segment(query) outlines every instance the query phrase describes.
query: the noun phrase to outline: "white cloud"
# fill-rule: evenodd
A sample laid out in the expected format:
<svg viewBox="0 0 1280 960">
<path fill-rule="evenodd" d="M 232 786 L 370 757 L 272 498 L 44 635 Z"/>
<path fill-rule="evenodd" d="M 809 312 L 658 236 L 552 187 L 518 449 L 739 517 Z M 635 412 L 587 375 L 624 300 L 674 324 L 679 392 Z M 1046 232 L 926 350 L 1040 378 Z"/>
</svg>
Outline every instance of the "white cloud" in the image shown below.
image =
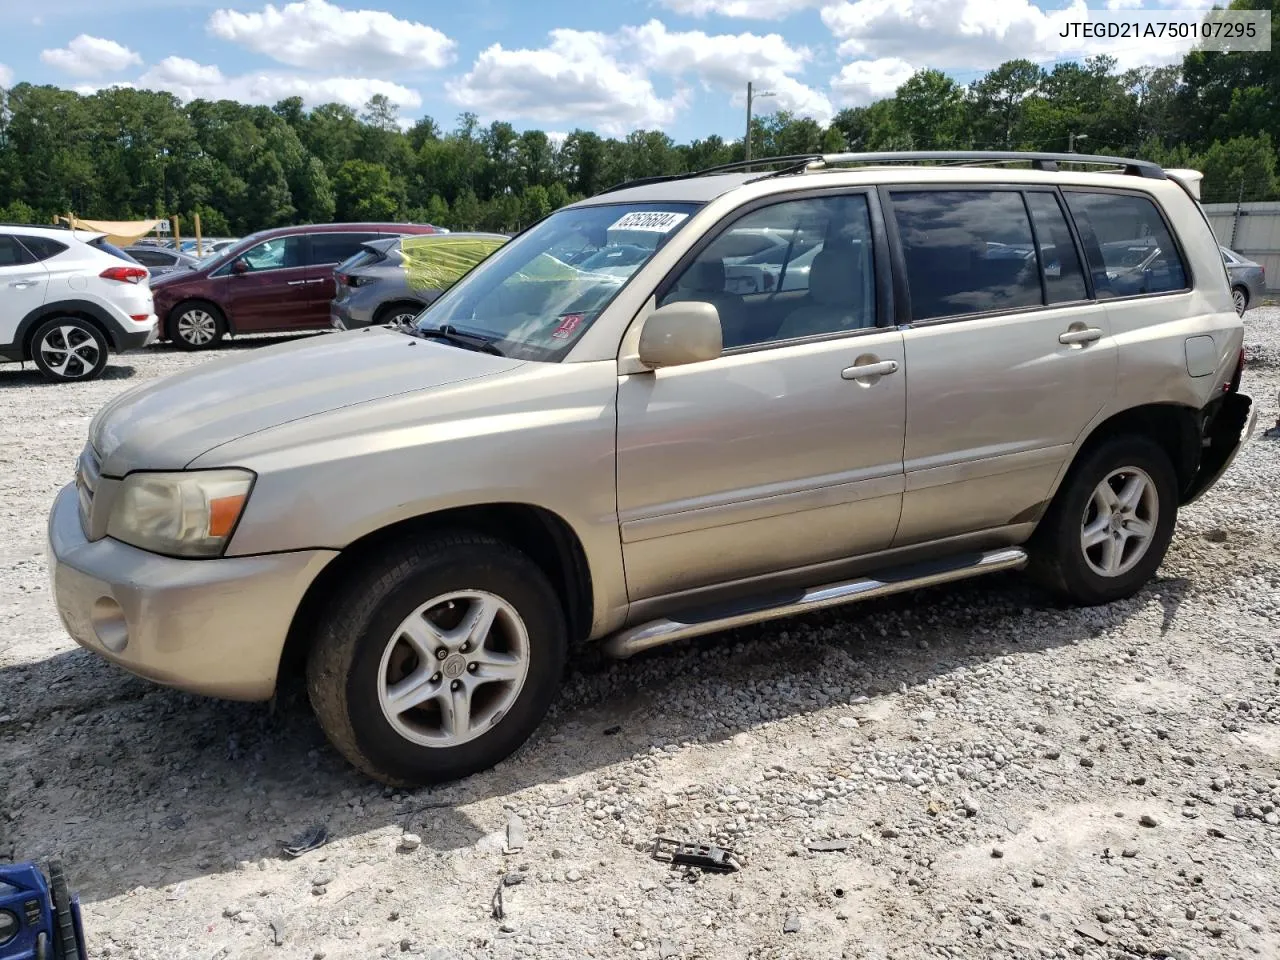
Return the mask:
<svg viewBox="0 0 1280 960">
<path fill-rule="evenodd" d="M 141 65 L 142 61 L 137 53 L 112 40 L 79 34 L 65 48 L 47 49 L 41 52 L 40 59 L 47 64 L 75 76 L 90 78 L 118 72 L 132 66 Z"/>
<path fill-rule="evenodd" d="M 457 104 L 488 117 L 517 117 L 548 124 L 583 123 L 611 133 L 670 124 L 685 101 L 680 94 L 667 100 L 659 97 L 643 67 L 621 61 L 622 45 L 615 37 L 595 32 L 559 29 L 550 32 L 550 43 L 543 48 L 509 50 L 497 43 L 482 51 L 468 73 L 447 83 L 448 93 Z"/>
<path fill-rule="evenodd" d="M 1067 24 L 1125 16 L 1142 5 L 1142 0 L 1110 0 L 1113 6 L 1130 8 L 1116 12 L 1088 9 L 1084 0 L 1072 0 L 1068 6 L 1044 11 L 1029 0 L 861 0 L 841 0 L 822 9 L 822 19 L 840 43 L 839 53 L 856 61 L 898 60 L 951 72 L 984 72 L 1009 59 L 1023 58 L 1047 65 L 1106 53 L 1116 58 L 1120 69 L 1179 60 L 1193 42 L 1189 40 L 1182 44 L 1142 42 L 1127 38 L 1102 39 L 1060 36 Z M 1174 3 L 1183 10 L 1210 0 L 1156 0 L 1159 4 Z M 1195 21 L 1195 14 L 1179 14 L 1179 20 Z"/>
<path fill-rule="evenodd" d="M 1106 7 L 1109 10 L 1139 9 L 1143 7 L 1144 0 L 1107 0 Z"/>
<path fill-rule="evenodd" d="M 434 27 L 419 22 L 402 19 L 382 10 L 347 10 L 325 0 L 302 0 L 278 7 L 268 3 L 261 12 L 243 13 L 227 9 L 215 10 L 208 23 L 210 33 L 291 66 L 328 70 L 350 70 L 374 72 L 407 71 L 441 67 L 452 61 L 456 43 Z"/>
<path fill-rule="evenodd" d="M 759 101 L 761 111 L 779 109 L 792 111 L 825 122 L 832 116 L 831 104 L 825 96 L 797 80 L 793 75 L 802 72 L 811 55 L 807 48 L 792 46 L 777 32 L 762 36 L 750 33 L 734 35 L 709 35 L 701 31 L 671 32 L 659 20 L 652 20 L 640 28 L 624 28 L 622 35 L 635 49 L 641 63 L 657 72 L 674 76 L 693 73 L 708 87 L 731 92 L 735 101 L 744 101 L 747 81 L 755 81 L 758 90 L 776 95 Z"/>
<path fill-rule="evenodd" d="M 9 88 L 12 84 L 14 75 L 11 68 L 4 64 L 0 64 L 0 88 Z"/>
<path fill-rule="evenodd" d="M 749 80 L 776 96 L 759 100 L 760 110 L 785 109 L 826 121 L 833 113 L 828 97 L 796 79 L 812 55 L 806 48 L 790 46 L 780 34 L 709 35 L 701 31 L 673 32 L 657 19 L 639 27 L 624 27 L 612 34 L 571 30 L 552 30 L 548 46 L 538 49 L 508 50 L 497 44 L 482 52 L 471 71 L 447 86 L 456 103 L 487 116 L 516 116 L 543 123 L 589 123 L 614 134 L 639 127 L 667 126 L 688 99 L 679 84 L 690 78 L 740 103 Z M 667 76 L 677 83 L 677 92 L 667 100 L 657 95 L 651 77 Z"/>
<path fill-rule="evenodd" d="M 374 79 L 350 77 L 324 77 L 262 72 L 226 77 L 217 66 L 202 64 L 186 58 L 168 57 L 145 72 L 137 82 L 137 87 L 170 91 L 184 101 L 195 99 L 226 99 L 255 104 L 273 104 L 284 98 L 299 95 L 309 107 L 333 101 L 357 109 L 361 107 L 375 94 L 382 93 L 402 108 L 415 108 L 421 105 L 421 97 L 416 91 L 395 83 Z"/>
<path fill-rule="evenodd" d="M 856 106 L 865 106 L 875 101 L 889 97 L 915 72 L 915 68 L 904 60 L 894 57 L 871 60 L 859 60 L 845 65 L 840 72 L 831 82 L 833 92 L 841 105 Z"/>
<path fill-rule="evenodd" d="M 678 13 L 693 17 L 704 17 L 711 15 L 735 18 L 768 20 L 781 19 L 801 10 L 820 6 L 825 0 L 661 0 L 664 6 Z"/>
</svg>

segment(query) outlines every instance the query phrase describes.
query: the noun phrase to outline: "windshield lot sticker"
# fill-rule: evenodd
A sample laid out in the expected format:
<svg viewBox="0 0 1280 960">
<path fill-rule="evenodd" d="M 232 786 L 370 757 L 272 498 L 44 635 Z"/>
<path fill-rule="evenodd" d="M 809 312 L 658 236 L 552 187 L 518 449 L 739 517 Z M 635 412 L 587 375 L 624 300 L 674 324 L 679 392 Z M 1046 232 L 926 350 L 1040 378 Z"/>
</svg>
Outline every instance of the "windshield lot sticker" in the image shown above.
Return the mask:
<svg viewBox="0 0 1280 960">
<path fill-rule="evenodd" d="M 551 335 L 553 339 L 562 340 L 569 339 L 582 323 L 584 319 L 584 314 L 578 313 L 564 315 L 561 319 L 560 323 Z"/>
<path fill-rule="evenodd" d="M 660 212 L 654 211 L 648 212 L 634 211 L 626 214 L 608 228 L 609 231 L 632 230 L 667 233 L 688 217 L 687 213 L 671 212 Z"/>
</svg>

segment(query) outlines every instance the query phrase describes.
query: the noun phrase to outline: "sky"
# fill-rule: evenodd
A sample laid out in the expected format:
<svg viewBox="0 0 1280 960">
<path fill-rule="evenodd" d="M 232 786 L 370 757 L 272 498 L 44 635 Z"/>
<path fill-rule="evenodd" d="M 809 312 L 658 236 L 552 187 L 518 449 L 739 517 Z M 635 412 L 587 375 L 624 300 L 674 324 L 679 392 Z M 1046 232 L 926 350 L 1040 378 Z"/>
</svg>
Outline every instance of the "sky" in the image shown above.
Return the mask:
<svg viewBox="0 0 1280 960">
<path fill-rule="evenodd" d="M 0 87 L 23 81 L 92 91 L 115 83 L 170 91 L 182 99 L 225 98 L 267 105 L 296 94 L 310 105 L 334 100 L 358 109 L 377 92 L 397 103 L 403 123 L 428 114 L 450 130 L 461 112 L 561 134 L 580 127 L 618 136 L 636 128 L 662 129 L 681 142 L 714 134 L 730 139 L 742 137 L 746 82 L 755 82 L 761 114 L 782 108 L 826 122 L 837 110 L 887 97 L 917 69 L 934 66 L 966 84 L 1007 59 L 1024 57 L 1044 65 L 1109 52 L 1125 67 L 1173 62 L 1186 50 L 1170 42 L 1061 39 L 1063 23 L 1101 15 L 1149 17 L 1209 5 L 1210 0 L 1075 0 L 1071 4 L 1014 0 L 451 0 L 131 0 L 120 4 L 94 0 L 0 0 Z"/>
</svg>

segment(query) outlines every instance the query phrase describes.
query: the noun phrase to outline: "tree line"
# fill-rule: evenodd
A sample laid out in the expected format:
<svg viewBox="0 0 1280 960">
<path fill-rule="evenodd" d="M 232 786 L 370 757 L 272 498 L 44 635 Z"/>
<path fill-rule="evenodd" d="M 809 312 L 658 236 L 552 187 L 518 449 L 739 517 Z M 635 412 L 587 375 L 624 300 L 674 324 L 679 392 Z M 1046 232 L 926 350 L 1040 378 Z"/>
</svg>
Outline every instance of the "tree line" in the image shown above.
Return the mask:
<svg viewBox="0 0 1280 960">
<path fill-rule="evenodd" d="M 429 117 L 404 126 L 387 98 L 375 96 L 361 112 L 330 103 L 307 110 L 296 96 L 268 108 L 225 100 L 182 103 L 169 93 L 115 87 L 86 95 L 55 87 L 20 83 L 0 92 L 0 221 L 45 222 L 68 211 L 85 218 L 120 219 L 200 215 L 205 235 L 239 235 L 274 226 L 305 222 L 392 220 L 431 223 L 456 229 L 516 230 L 571 201 L 629 179 L 675 174 L 743 159 L 743 142 L 712 136 L 679 145 L 659 130 L 638 130 L 619 140 L 578 128 L 557 142 L 540 130 L 518 131 L 507 121 L 482 125 L 474 114 L 462 114 L 447 132 Z M 888 99 L 839 112 L 828 125 L 782 112 L 755 119 L 751 135 L 753 157 L 850 150 L 987 149 L 1067 151 L 1131 156 L 1204 171 L 1204 202 L 1277 198 L 1276 145 L 1280 143 L 1280 40 L 1269 53 L 1191 53 L 1178 65 L 1122 71 L 1105 55 L 1046 68 L 1023 59 L 1006 62 L 966 86 L 931 68 L 916 72 Z M 1280 0 L 1249 0 L 1276 9 L 1273 22 L 1280 31 Z"/>
</svg>

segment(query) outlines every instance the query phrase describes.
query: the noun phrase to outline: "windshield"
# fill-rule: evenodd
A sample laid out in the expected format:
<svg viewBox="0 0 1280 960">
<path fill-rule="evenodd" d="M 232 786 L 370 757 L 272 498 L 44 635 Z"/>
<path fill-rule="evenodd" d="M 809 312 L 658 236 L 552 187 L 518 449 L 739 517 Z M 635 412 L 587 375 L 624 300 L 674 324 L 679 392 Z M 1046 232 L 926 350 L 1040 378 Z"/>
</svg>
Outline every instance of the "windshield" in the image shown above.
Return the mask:
<svg viewBox="0 0 1280 960">
<path fill-rule="evenodd" d="M 501 248 L 449 290 L 417 319 L 418 330 L 446 327 L 491 341 L 507 356 L 531 360 L 555 361 L 564 356 L 628 281 L 688 219 L 698 205 L 686 203 L 630 203 L 562 209 Z"/>
</svg>

